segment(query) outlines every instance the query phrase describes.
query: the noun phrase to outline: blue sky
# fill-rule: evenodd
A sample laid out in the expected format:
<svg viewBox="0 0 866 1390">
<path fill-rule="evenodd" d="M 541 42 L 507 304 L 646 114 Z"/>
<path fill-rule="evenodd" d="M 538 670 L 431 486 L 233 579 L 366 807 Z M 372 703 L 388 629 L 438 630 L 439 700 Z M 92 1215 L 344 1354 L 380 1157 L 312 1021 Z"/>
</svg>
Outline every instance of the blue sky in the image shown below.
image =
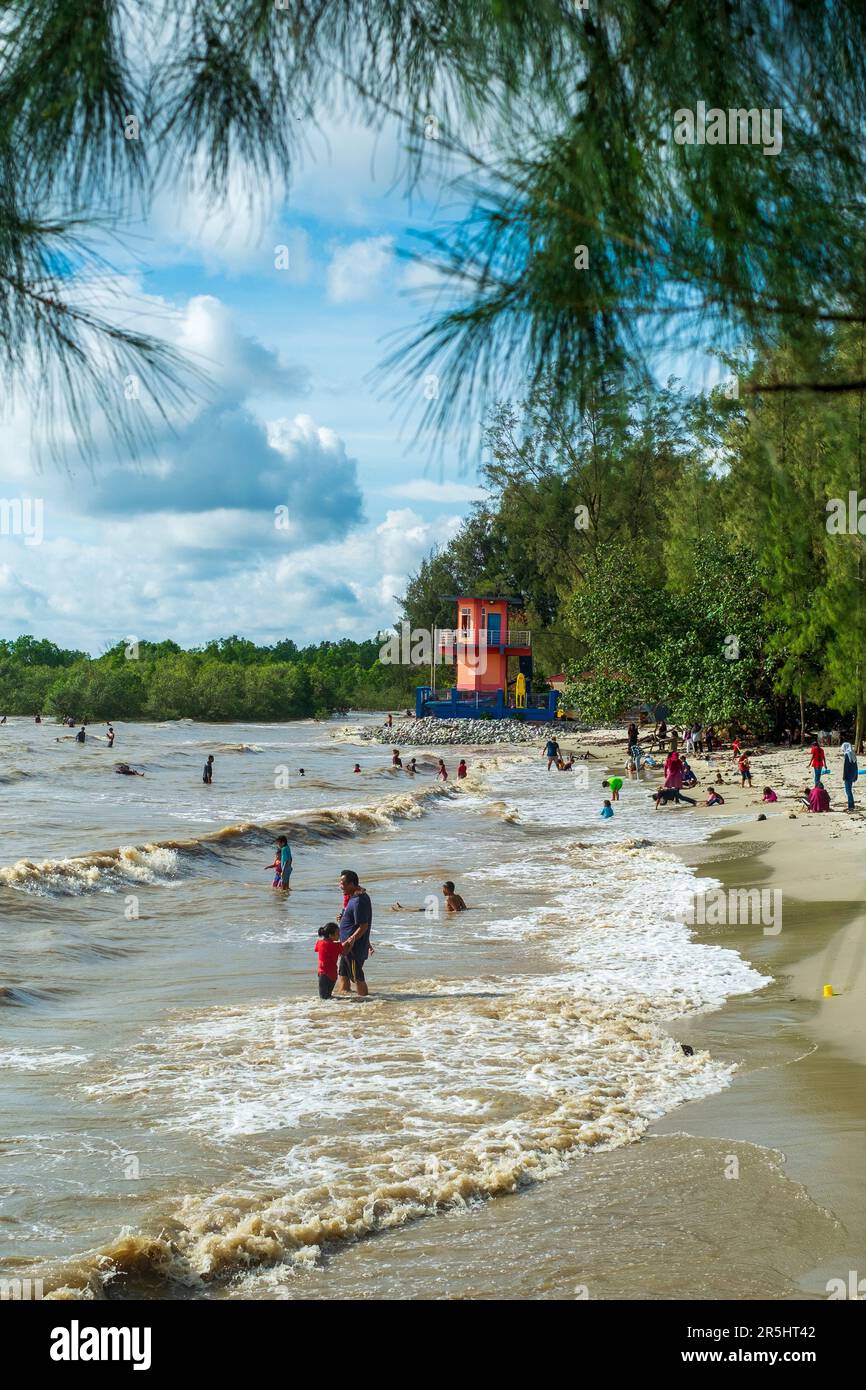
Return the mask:
<svg viewBox="0 0 866 1390">
<path fill-rule="evenodd" d="M 97 425 L 98 458 L 91 469 L 70 454 L 66 466 L 41 465 L 33 448 L 26 400 L 0 422 L 0 497 L 43 499 L 43 538 L 0 534 L 0 628 L 6 637 L 26 632 L 96 653 L 120 638 L 172 638 L 187 646 L 235 631 L 263 642 L 289 636 L 300 642 L 370 636 L 398 615 L 394 597 L 432 545 L 448 542 L 479 492 L 473 459 L 444 439 L 435 460 L 412 440 L 424 406 L 424 381 L 418 381 L 417 404 L 397 410 L 370 375 L 400 334 L 416 325 L 432 305 L 430 275 L 398 254 L 415 243 L 409 232 L 438 226 L 456 211 L 431 175 L 408 201 L 398 175 L 404 166 L 400 132 L 390 124 L 378 136 L 352 123 L 327 123 L 287 188 L 261 188 L 253 206 L 234 186 L 225 205 L 211 209 L 196 188 L 164 188 L 126 243 L 131 253 L 111 251 L 117 274 L 95 291 L 104 312 L 163 334 L 204 367 L 212 382 L 205 396 L 158 427 L 155 448 L 138 460 L 124 456 Z"/>
<path fill-rule="evenodd" d="M 26 399 L 0 422 L 0 499 L 40 499 L 44 515 L 42 540 L 0 532 L 0 636 L 27 632 L 96 654 L 118 640 L 171 638 L 188 647 L 234 632 L 265 643 L 289 636 L 300 643 L 372 636 L 398 617 L 396 597 L 431 546 L 447 543 L 480 493 L 476 454 L 454 439 L 439 439 L 436 454 L 412 441 L 426 403 L 423 378 L 410 389 L 408 411 L 383 397 L 383 381 L 370 379 L 381 359 L 434 308 L 438 292 L 428 270 L 399 254 L 419 247 L 414 232 L 436 229 L 465 214 L 448 179 L 436 175 L 437 149 L 431 144 L 427 172 L 407 199 L 402 132 L 390 122 L 377 135 L 352 121 L 332 119 L 310 137 L 310 150 L 285 186 L 260 187 L 251 203 L 238 170 L 224 205 L 211 208 L 194 182 L 162 190 L 119 248 L 110 247 L 116 273 L 88 291 L 103 312 L 167 337 L 207 371 L 211 386 L 188 410 L 170 410 L 170 429 L 154 418 L 156 447 L 139 460 L 123 456 L 97 423 L 98 458 L 91 469 L 70 452 L 66 466 L 41 465 L 34 449 Z M 696 356 L 659 363 L 659 379 L 672 372 L 705 387 L 719 373 Z"/>
</svg>

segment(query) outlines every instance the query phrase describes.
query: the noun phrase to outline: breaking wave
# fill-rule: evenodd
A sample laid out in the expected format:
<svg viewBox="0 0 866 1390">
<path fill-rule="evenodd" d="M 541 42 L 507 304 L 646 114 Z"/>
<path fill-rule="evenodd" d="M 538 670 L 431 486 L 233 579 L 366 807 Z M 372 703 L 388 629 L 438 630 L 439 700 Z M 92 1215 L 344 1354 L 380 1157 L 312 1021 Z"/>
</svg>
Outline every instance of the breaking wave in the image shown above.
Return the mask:
<svg viewBox="0 0 866 1390">
<path fill-rule="evenodd" d="M 270 842 L 277 833 L 286 834 L 293 843 L 300 845 L 353 836 L 387 828 L 397 821 L 422 817 L 430 800 L 456 794 L 452 789 L 440 784 L 388 797 L 376 806 L 324 808 L 270 823 L 241 822 L 189 839 L 175 839 L 93 852 L 60 860 L 22 861 L 0 869 L 0 886 L 41 896 L 74 896 L 95 892 L 116 892 L 132 884 L 168 884 L 190 870 L 196 858 L 208 855 L 219 857 L 222 851 L 240 845 Z"/>
</svg>

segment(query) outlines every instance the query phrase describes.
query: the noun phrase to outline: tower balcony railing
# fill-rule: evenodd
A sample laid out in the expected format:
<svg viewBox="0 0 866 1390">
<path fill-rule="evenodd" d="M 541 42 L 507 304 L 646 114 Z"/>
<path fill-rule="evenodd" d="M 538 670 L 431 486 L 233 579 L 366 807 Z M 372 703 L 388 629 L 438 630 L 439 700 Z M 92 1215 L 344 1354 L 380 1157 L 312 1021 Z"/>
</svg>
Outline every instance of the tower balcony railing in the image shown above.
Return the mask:
<svg viewBox="0 0 866 1390">
<path fill-rule="evenodd" d="M 459 629 L 436 629 L 435 645 L 439 649 L 458 649 L 467 647 L 480 648 L 525 648 L 531 646 L 531 630 L 523 629 L 492 630 L 485 628 L 461 628 Z"/>
</svg>

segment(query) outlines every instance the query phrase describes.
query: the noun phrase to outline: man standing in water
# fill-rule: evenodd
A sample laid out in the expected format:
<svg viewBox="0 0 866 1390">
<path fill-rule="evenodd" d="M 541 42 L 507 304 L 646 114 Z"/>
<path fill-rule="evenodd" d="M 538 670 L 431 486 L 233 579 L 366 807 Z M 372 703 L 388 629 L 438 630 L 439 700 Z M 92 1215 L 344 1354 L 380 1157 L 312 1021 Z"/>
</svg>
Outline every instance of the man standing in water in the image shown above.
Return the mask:
<svg viewBox="0 0 866 1390">
<path fill-rule="evenodd" d="M 204 765 L 202 781 L 206 784 L 210 785 L 212 781 L 214 759 L 214 755 L 209 755 Z"/>
<path fill-rule="evenodd" d="M 344 949 L 338 966 L 339 977 L 336 991 L 337 995 L 349 995 L 351 988 L 351 980 L 355 982 L 359 997 L 369 995 L 363 967 L 370 952 L 370 933 L 372 921 L 372 905 L 366 890 L 360 887 L 357 872 L 345 869 L 339 878 L 344 895 L 344 905 L 339 921 L 340 939 Z"/>
<path fill-rule="evenodd" d="M 547 757 L 547 770 L 549 771 L 552 765 L 558 762 L 561 757 L 560 748 L 558 742 L 555 738 L 549 738 L 543 755 Z"/>
</svg>

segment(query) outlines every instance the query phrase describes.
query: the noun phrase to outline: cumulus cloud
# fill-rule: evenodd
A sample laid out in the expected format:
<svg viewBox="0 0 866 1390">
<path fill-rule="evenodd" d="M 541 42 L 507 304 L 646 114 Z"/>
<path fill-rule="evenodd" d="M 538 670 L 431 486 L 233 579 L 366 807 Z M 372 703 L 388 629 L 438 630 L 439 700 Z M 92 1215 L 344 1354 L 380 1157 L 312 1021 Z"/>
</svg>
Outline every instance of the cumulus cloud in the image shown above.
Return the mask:
<svg viewBox="0 0 866 1390">
<path fill-rule="evenodd" d="M 393 263 L 394 237 L 383 235 L 355 241 L 334 251 L 327 272 L 327 284 L 328 298 L 334 304 L 366 301 L 370 299 L 380 290 L 383 280 Z"/>
</svg>

